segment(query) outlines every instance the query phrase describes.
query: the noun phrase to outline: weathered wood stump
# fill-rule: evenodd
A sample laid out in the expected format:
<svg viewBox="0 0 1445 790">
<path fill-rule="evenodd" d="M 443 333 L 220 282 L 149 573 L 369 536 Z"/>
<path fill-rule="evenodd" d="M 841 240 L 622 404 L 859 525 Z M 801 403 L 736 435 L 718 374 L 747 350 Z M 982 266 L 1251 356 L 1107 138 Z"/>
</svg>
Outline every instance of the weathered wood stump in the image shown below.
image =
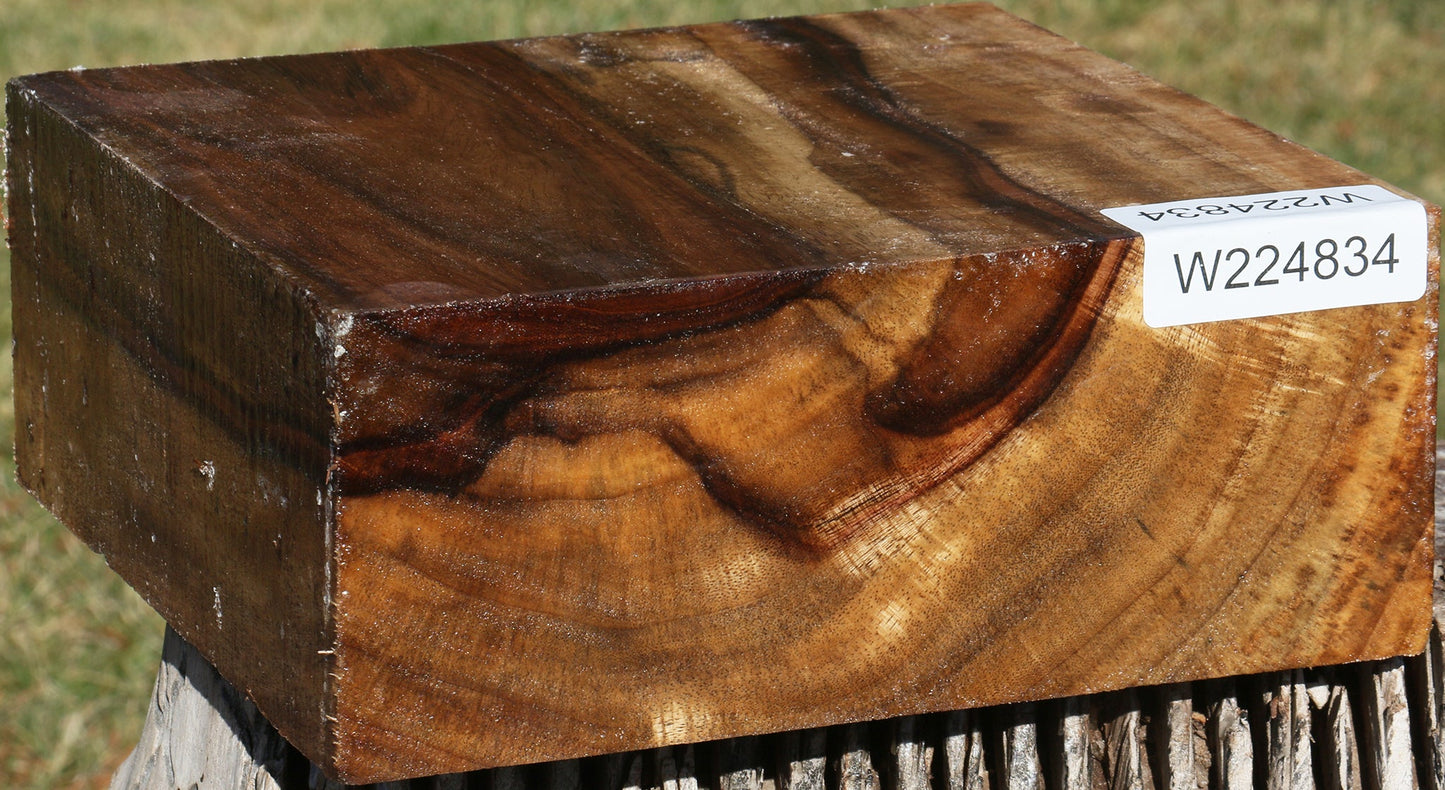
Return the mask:
<svg viewBox="0 0 1445 790">
<path fill-rule="evenodd" d="M 1204 713 L 1210 754 L 1228 782 L 1278 737 L 1279 776 L 1299 769 L 1304 747 L 1259 712 L 1306 710 L 1294 674 L 1240 689 L 1209 681 L 1189 703 L 1173 684 L 1419 653 L 1429 630 L 1438 210 L 988 6 L 971 5 L 507 42 L 32 75 L 8 85 L 18 459 L 22 482 L 121 574 L 298 749 L 333 777 L 371 781 L 670 747 L 641 764 L 605 762 L 609 777 L 681 775 L 688 760 L 736 785 L 756 785 L 755 758 L 684 745 L 828 725 L 842 785 L 864 787 L 924 775 L 929 749 L 962 784 L 984 776 L 1035 784 L 1053 775 L 1187 783 L 1189 752 L 1144 760 L 1150 725 L 1176 733 Z M 900 725 L 886 760 L 865 721 L 1106 692 L 1119 693 L 1057 719 L 1053 703 Z M 1387 706 L 1353 705 L 1372 750 L 1400 737 Z M 801 739 L 798 784 L 817 778 L 817 740 Z M 1395 768 L 1366 760 L 1339 767 L 1387 779 Z M 1031 755 L 1056 739 L 1071 757 L 1061 765 Z"/>
</svg>

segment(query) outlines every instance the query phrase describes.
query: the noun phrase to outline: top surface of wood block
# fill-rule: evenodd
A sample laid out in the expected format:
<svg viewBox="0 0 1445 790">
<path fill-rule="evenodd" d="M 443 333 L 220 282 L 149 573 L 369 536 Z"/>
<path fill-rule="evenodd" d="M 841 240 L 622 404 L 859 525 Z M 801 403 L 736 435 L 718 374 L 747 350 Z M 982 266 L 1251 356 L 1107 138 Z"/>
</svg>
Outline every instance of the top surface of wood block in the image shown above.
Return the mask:
<svg viewBox="0 0 1445 790">
<path fill-rule="evenodd" d="M 491 43 L 55 73 L 13 80 L 7 90 L 18 463 L 21 481 L 127 579 L 312 759 L 352 781 L 374 781 L 1176 681 L 1374 658 L 1421 648 L 1429 621 L 1438 210 L 1426 210 L 1423 297 L 1157 329 L 1143 315 L 1143 242 L 1099 210 L 1142 203 L 1379 183 L 986 5 L 966 5 Z M 1282 268 L 1353 287 L 1351 240 L 1308 238 Z M 1374 239 L 1371 278 L 1395 274 L 1385 241 Z"/>
<path fill-rule="evenodd" d="M 502 42 L 46 74 L 19 82 L 233 239 L 260 254 L 330 308 L 382 309 L 754 272 L 902 263 L 1125 235 L 1096 212 L 1098 208 L 1161 200 L 1338 185 L 1348 170 L 1151 82 L 1128 69 L 983 4 Z"/>
</svg>

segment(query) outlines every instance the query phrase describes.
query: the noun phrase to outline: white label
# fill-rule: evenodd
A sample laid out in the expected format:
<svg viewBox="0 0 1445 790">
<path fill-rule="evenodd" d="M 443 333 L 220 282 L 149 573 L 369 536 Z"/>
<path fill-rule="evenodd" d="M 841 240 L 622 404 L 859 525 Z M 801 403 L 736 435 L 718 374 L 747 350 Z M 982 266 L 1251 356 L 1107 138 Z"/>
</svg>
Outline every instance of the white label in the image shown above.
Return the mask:
<svg viewBox="0 0 1445 790">
<path fill-rule="evenodd" d="M 1360 185 L 1229 197 L 1207 198 L 1105 209 L 1103 215 L 1142 234 L 1144 245 L 1143 316 L 1149 327 L 1160 327 L 1384 303 L 1414 301 L 1424 294 L 1427 284 L 1427 227 L 1424 206 L 1375 185 Z"/>
</svg>

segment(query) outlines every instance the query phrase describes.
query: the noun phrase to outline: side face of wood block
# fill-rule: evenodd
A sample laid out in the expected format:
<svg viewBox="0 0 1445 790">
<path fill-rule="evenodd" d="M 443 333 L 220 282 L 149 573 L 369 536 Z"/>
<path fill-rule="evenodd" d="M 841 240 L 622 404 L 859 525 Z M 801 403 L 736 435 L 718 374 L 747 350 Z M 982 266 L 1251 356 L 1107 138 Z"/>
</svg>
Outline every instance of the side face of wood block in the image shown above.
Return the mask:
<svg viewBox="0 0 1445 790">
<path fill-rule="evenodd" d="M 333 641 L 328 623 L 325 471 L 330 451 L 323 386 L 326 373 L 314 306 L 160 185 L 113 157 L 26 91 L 12 89 L 8 97 L 10 157 L 8 164 L 15 357 L 16 451 L 21 482 L 180 630 L 204 641 L 209 655 L 265 710 L 278 712 L 278 723 L 293 743 L 312 754 L 324 754 L 326 654 Z"/>
<path fill-rule="evenodd" d="M 496 43 L 43 75 L 11 83 L 10 239 L 15 249 L 17 448 L 23 481 L 121 572 L 312 758 L 354 782 L 413 776 L 1140 685 L 1362 659 L 1419 650 L 1430 619 L 1437 210 L 1428 210 L 1431 285 L 1420 300 L 1155 329 L 1142 321 L 1142 242 L 1098 211 L 1138 203 L 1366 184 L 1371 180 L 983 5 Z"/>
</svg>

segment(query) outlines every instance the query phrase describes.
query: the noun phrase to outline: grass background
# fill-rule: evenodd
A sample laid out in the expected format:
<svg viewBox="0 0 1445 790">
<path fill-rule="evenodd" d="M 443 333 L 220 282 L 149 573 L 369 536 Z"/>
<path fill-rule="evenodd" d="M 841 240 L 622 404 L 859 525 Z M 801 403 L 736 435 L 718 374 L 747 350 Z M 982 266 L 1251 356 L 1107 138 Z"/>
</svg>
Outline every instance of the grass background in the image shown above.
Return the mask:
<svg viewBox="0 0 1445 790">
<path fill-rule="evenodd" d="M 1445 2 L 1428 1 L 1310 0 L 999 0 L 999 5 L 1285 135 L 1440 204 L 1445 202 L 1445 28 Z M 138 735 L 160 649 L 163 623 L 93 555 L 44 513 L 14 483 L 13 459 L 0 452 L 0 788 L 101 788 Z M 734 0 L 493 1 L 470 4 L 447 0 L 230 0 L 203 4 L 173 0 L 0 0 L 0 78 L 45 70 L 365 47 L 437 43 L 798 13 L 850 10 L 877 5 L 853 0 Z M 10 357 L 0 354 L 0 437 L 13 431 Z M 0 334 L 10 337 L 9 296 L 0 297 Z M 9 254 L 0 249 L 0 288 L 9 293 Z"/>
</svg>

